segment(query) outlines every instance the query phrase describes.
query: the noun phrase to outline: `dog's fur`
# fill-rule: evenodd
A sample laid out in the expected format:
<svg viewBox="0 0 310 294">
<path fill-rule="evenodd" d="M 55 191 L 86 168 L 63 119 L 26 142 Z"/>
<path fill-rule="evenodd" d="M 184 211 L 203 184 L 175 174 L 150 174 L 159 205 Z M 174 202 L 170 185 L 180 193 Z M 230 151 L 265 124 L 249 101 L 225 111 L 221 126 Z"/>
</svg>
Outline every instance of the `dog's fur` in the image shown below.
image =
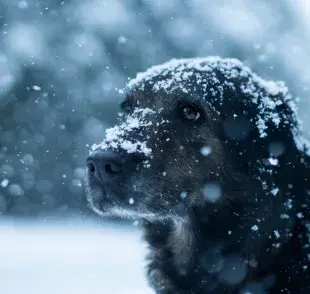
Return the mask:
<svg viewBox="0 0 310 294">
<path fill-rule="evenodd" d="M 93 209 L 103 216 L 115 216 L 140 218 L 150 250 L 148 272 L 150 283 L 157 293 L 250 293 L 255 294 L 270 293 L 274 294 L 281 293 L 303 294 L 310 293 L 310 254 L 309 199 L 310 177 L 308 149 L 299 133 L 300 127 L 292 100 L 282 83 L 267 82 L 253 73 L 239 61 L 232 59 L 206 58 L 200 59 L 175 60 L 163 65 L 152 68 L 128 84 L 127 96 L 123 104 L 123 124 L 108 131 L 107 139 L 101 144 L 94 146 L 95 150 L 105 149 L 121 154 L 125 163 L 121 175 L 102 186 L 89 175 L 86 180 L 88 189 L 87 196 Z M 195 121 L 187 121 L 181 113 L 187 105 L 199 111 L 200 117 Z M 201 152 L 203 146 L 208 146 L 207 153 Z"/>
</svg>

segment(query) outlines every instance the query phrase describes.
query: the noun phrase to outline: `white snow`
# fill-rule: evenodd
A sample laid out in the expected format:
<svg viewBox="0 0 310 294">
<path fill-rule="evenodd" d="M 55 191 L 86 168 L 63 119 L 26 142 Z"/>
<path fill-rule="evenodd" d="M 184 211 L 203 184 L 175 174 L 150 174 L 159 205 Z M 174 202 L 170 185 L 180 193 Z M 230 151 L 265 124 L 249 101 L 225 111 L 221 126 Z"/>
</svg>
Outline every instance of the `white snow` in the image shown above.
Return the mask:
<svg viewBox="0 0 310 294">
<path fill-rule="evenodd" d="M 7 179 L 3 179 L 5 180 L 2 180 L 0 184 L 2 188 L 6 188 L 8 186 L 9 182 L 9 180 Z"/>
<path fill-rule="evenodd" d="M 273 158 L 269 158 L 268 160 L 271 165 L 276 166 L 278 165 L 278 159 Z"/>
<path fill-rule="evenodd" d="M 127 151 L 129 153 L 142 153 L 146 156 L 150 156 L 152 151 L 151 149 L 147 147 L 147 141 L 140 141 L 137 139 L 130 138 L 130 132 L 135 129 L 146 128 L 152 126 L 152 121 L 147 119 L 148 114 L 155 114 L 156 112 L 149 108 L 136 108 L 132 114 L 126 116 L 126 120 L 122 123 L 106 130 L 106 136 L 104 141 L 98 144 L 94 144 L 92 147 L 92 151 L 93 151 L 99 148 L 104 149 L 112 148 L 115 149 L 120 148 Z M 146 140 L 146 138 L 140 138 L 142 139 Z"/>
<path fill-rule="evenodd" d="M 275 196 L 278 194 L 279 190 L 278 188 L 275 188 L 271 190 L 271 193 Z"/>
<path fill-rule="evenodd" d="M 289 209 L 291 209 L 293 207 L 292 203 L 292 199 L 288 199 L 286 203 L 285 202 L 285 206 Z"/>
<path fill-rule="evenodd" d="M 41 89 L 41 87 L 37 85 L 34 85 L 33 84 L 32 89 L 36 91 L 40 91 Z"/>
<path fill-rule="evenodd" d="M 181 192 L 180 196 L 182 199 L 186 198 L 188 193 L 184 191 L 182 192 Z"/>
<path fill-rule="evenodd" d="M 98 224 L 74 222 L 69 220 L 53 222 L 47 225 L 24 222 L 11 221 L 2 222 L 0 226 L 1 237 L 0 248 L 0 259 L 1 293 L 8 294 L 56 294 L 84 294 L 88 293 L 95 294 L 109 293 L 118 294 L 149 294 L 154 293 L 147 285 L 144 268 L 145 264 L 146 246 L 140 242 L 141 236 L 137 228 L 133 226 L 125 227 L 109 223 L 103 226 Z"/>
<path fill-rule="evenodd" d="M 251 227 L 252 232 L 253 231 L 257 231 L 259 229 L 257 225 L 255 225 Z"/>
<path fill-rule="evenodd" d="M 203 190 L 203 194 L 206 201 L 211 202 L 213 203 L 217 201 L 221 198 L 222 194 L 221 188 L 219 184 L 215 182 L 209 182 L 205 184 Z"/>
<path fill-rule="evenodd" d="M 278 230 L 274 230 L 274 235 L 275 233 L 276 238 L 280 238 L 280 234 L 279 234 Z"/>
<path fill-rule="evenodd" d="M 282 219 L 289 219 L 290 218 L 289 215 L 285 214 L 281 214 L 280 217 Z"/>
<path fill-rule="evenodd" d="M 127 39 L 123 36 L 119 36 L 117 40 L 119 44 L 125 44 L 127 41 Z"/>
<path fill-rule="evenodd" d="M 212 150 L 210 146 L 206 146 L 202 147 L 200 151 L 203 156 L 207 156 L 211 154 Z"/>
<path fill-rule="evenodd" d="M 302 212 L 298 212 L 297 215 L 298 218 L 303 218 L 304 217 Z"/>
</svg>

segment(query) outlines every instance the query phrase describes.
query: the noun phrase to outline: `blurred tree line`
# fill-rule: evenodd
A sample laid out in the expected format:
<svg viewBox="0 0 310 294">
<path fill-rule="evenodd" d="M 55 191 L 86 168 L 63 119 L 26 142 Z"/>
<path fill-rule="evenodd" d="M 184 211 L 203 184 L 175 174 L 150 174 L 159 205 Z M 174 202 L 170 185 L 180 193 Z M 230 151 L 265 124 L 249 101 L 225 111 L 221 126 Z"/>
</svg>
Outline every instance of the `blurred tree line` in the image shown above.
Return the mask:
<svg viewBox="0 0 310 294">
<path fill-rule="evenodd" d="M 295 95 L 301 97 L 299 104 L 303 121 L 308 122 L 310 69 L 307 65 L 309 54 L 310 5 L 293 1 L 248 1 L 170 0 L 126 0 L 66 0 L 0 0 L 0 198 L 0 214 L 26 216 L 57 216 L 80 213 L 89 214 L 83 195 L 83 184 L 85 160 L 92 144 L 103 140 L 105 128 L 116 122 L 118 104 L 122 98 L 118 91 L 124 86 L 129 78 L 153 65 L 175 58 L 215 55 L 240 58 L 265 78 L 285 80 Z"/>
</svg>

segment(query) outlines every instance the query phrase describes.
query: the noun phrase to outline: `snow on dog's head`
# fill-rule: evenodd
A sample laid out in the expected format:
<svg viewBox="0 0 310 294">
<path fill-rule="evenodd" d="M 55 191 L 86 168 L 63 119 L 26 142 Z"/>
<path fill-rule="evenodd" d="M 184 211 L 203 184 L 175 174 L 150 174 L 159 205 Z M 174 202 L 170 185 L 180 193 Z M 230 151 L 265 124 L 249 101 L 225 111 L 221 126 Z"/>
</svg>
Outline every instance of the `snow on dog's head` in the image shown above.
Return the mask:
<svg viewBox="0 0 310 294">
<path fill-rule="evenodd" d="M 300 122 L 296 114 L 296 106 L 283 81 L 267 81 L 251 71 L 250 69 L 237 59 L 233 58 L 208 57 L 206 58 L 180 59 L 174 59 L 166 63 L 149 68 L 146 72 L 138 73 L 136 78 L 131 80 L 127 85 L 129 90 L 138 89 L 143 91 L 150 89 L 155 92 L 162 91 L 166 93 L 173 93 L 178 90 L 186 94 L 195 94 L 192 90 L 199 92 L 200 98 L 205 100 L 212 105 L 216 102 L 220 104 L 227 103 L 229 99 L 224 93 L 228 91 L 237 91 L 243 94 L 242 97 L 247 99 L 242 101 L 244 105 L 254 104 L 257 109 L 257 115 L 253 117 L 254 123 L 257 127 L 261 138 L 267 137 L 268 131 L 268 123 L 270 122 L 276 127 L 285 124 L 289 124 L 296 143 L 300 150 L 309 149 L 309 145 L 299 134 Z M 291 117 L 285 113 L 278 111 L 284 103 L 289 108 Z M 230 97 L 236 100 L 236 97 Z"/>
<path fill-rule="evenodd" d="M 239 61 L 235 59 L 222 59 L 218 57 L 173 60 L 162 65 L 152 67 L 128 83 L 126 89 L 127 94 L 123 106 L 123 117 L 118 125 L 107 130 L 105 139 L 101 143 L 93 145 L 90 160 L 93 164 L 88 170 L 87 184 L 89 197 L 97 210 L 106 215 L 133 216 L 150 216 L 159 218 L 175 216 L 182 217 L 198 207 L 207 207 L 207 216 L 226 209 L 228 203 L 244 202 L 255 206 L 256 196 L 259 192 L 252 189 L 261 189 L 266 197 L 260 197 L 260 202 L 268 205 L 277 199 L 272 191 L 281 190 L 280 184 L 274 176 L 285 161 L 287 156 L 308 150 L 307 143 L 300 134 L 300 125 L 292 97 L 283 83 L 264 80 Z M 212 196 L 206 187 L 217 187 L 220 192 L 214 201 L 206 201 Z M 283 146 L 281 153 L 274 152 L 273 146 Z M 242 197 L 235 192 L 243 189 Z M 284 213 L 286 207 L 278 209 Z"/>
</svg>

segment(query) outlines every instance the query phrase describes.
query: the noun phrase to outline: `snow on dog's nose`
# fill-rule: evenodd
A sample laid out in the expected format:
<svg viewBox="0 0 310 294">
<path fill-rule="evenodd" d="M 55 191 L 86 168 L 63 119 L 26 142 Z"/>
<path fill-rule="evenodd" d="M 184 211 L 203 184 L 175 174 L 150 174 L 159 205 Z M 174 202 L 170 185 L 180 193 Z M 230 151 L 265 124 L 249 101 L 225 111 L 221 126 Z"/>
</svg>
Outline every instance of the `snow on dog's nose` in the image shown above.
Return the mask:
<svg viewBox="0 0 310 294">
<path fill-rule="evenodd" d="M 141 153 L 147 157 L 151 155 L 152 149 L 147 146 L 147 139 L 144 135 L 142 131 L 144 129 L 151 128 L 153 123 L 150 117 L 156 113 L 155 111 L 149 108 L 136 108 L 133 113 L 125 117 L 125 121 L 120 124 L 106 130 L 106 136 L 103 142 L 97 144 L 93 144 L 91 152 L 98 149 L 105 150 L 122 150 L 128 153 Z"/>
</svg>

